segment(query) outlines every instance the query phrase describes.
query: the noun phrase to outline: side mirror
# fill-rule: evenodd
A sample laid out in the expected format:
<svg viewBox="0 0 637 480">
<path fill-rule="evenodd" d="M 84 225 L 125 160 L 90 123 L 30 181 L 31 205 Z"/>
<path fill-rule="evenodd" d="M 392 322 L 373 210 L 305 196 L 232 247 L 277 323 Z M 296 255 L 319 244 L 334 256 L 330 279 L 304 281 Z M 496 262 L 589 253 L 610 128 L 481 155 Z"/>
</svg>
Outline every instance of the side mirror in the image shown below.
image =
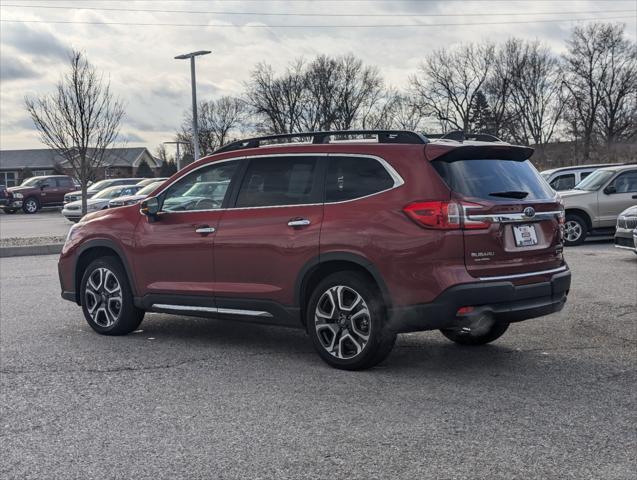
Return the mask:
<svg viewBox="0 0 637 480">
<path fill-rule="evenodd" d="M 141 202 L 140 207 L 140 213 L 149 217 L 150 218 L 156 219 L 160 209 L 159 200 L 155 197 L 148 197 Z"/>
<path fill-rule="evenodd" d="M 616 193 L 616 187 L 613 185 L 609 185 L 604 189 L 604 193 L 607 194 L 612 194 Z"/>
</svg>

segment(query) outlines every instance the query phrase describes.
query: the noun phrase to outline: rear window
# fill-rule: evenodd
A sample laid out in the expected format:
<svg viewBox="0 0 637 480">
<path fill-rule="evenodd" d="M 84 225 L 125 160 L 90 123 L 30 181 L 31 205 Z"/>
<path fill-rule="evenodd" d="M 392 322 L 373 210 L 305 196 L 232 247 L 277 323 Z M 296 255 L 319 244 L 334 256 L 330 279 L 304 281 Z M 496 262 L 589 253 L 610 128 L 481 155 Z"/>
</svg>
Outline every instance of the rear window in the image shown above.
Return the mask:
<svg viewBox="0 0 637 480">
<path fill-rule="evenodd" d="M 495 200 L 512 198 L 529 200 L 538 199 L 550 199 L 555 195 L 546 182 L 528 160 L 522 161 L 491 159 L 480 159 L 478 160 L 459 160 L 450 162 L 442 161 L 433 161 L 432 164 L 438 173 L 452 190 L 465 196 Z"/>
</svg>

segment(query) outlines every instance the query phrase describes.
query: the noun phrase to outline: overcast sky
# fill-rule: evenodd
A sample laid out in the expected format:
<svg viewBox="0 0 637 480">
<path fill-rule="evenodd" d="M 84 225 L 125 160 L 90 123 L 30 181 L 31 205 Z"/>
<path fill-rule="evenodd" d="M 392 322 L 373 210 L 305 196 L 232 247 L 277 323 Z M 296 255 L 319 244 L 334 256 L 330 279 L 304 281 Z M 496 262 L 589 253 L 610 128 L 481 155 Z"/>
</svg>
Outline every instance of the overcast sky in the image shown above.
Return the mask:
<svg viewBox="0 0 637 480">
<path fill-rule="evenodd" d="M 415 0 L 373 1 L 182 1 L 0 0 L 0 27 L 0 145 L 1 149 L 38 148 L 42 146 L 24 107 L 23 96 L 49 93 L 68 64 L 68 52 L 72 47 L 85 52 L 89 60 L 110 79 L 114 90 L 126 102 L 126 114 L 121 133 L 129 146 L 147 146 L 154 152 L 160 142 L 172 140 L 183 119 L 184 111 L 190 107 L 189 63 L 172 59 L 177 54 L 204 49 L 214 51 L 197 62 L 198 96 L 202 101 L 224 95 L 238 95 L 255 64 L 264 60 L 280 71 L 290 60 L 325 53 L 334 55 L 351 52 L 379 68 L 388 85 L 403 88 L 428 51 L 457 43 L 487 39 L 500 42 L 512 36 L 543 40 L 559 53 L 576 19 L 619 17 L 631 39 L 636 39 L 636 0 L 509 1 Z M 351 14 L 355 16 L 275 16 L 262 13 Z M 503 24 L 411 27 L 407 24 L 465 24 L 480 22 Z M 103 10 L 107 9 L 174 10 L 166 12 Z M 48 5 L 72 9 L 35 8 Z M 558 20 L 559 22 L 531 22 L 531 20 Z M 351 26 L 364 24 L 377 26 L 365 28 Z M 220 12 L 238 12 L 242 15 L 224 14 Z M 6 20 L 36 21 L 13 23 Z M 191 26 L 171 26 L 162 24 L 183 24 Z M 394 27 L 377 27 L 381 25 L 398 24 Z M 79 22 L 112 23 L 104 25 Z"/>
</svg>

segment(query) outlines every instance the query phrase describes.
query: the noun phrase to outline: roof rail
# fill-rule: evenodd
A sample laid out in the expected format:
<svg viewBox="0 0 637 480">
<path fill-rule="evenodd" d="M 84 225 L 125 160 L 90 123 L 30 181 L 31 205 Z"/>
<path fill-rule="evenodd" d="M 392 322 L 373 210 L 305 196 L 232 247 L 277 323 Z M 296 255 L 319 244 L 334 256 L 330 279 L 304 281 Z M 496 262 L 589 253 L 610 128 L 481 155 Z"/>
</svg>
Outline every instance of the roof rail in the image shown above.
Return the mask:
<svg viewBox="0 0 637 480">
<path fill-rule="evenodd" d="M 359 135 L 376 136 L 378 139 L 378 143 L 396 143 L 419 144 L 425 144 L 429 142 L 427 138 L 421 134 L 416 132 L 404 130 L 343 130 L 339 131 L 308 132 L 272 135 L 239 140 L 230 143 L 217 149 L 214 154 L 243 149 L 261 147 L 265 141 L 269 145 L 280 143 L 295 143 L 291 141 L 287 142 L 283 140 L 302 139 L 308 139 L 313 144 L 323 144 L 330 143 L 330 137 L 345 137 Z"/>
<path fill-rule="evenodd" d="M 453 131 L 442 134 L 428 134 L 427 137 L 430 138 L 452 140 L 457 141 L 461 143 L 465 141 L 471 141 L 494 142 L 503 142 L 499 138 L 489 134 L 480 133 L 474 134 L 466 134 L 462 131 L 458 130 L 459 131 Z"/>
</svg>

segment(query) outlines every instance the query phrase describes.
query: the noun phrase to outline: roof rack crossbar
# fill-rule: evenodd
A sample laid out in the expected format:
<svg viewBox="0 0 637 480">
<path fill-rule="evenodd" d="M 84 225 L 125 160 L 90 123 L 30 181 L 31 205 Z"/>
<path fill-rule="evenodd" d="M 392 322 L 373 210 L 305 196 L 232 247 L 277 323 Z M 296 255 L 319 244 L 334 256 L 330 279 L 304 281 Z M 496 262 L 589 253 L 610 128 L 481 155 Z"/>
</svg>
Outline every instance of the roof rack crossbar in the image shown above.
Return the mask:
<svg viewBox="0 0 637 480">
<path fill-rule="evenodd" d="M 306 138 L 310 140 L 312 144 L 321 144 L 330 143 L 330 137 L 344 137 L 366 135 L 371 137 L 375 135 L 378 139 L 378 143 L 396 143 L 419 144 L 425 144 L 429 142 L 427 138 L 421 134 L 416 132 L 404 130 L 353 130 L 310 132 L 271 135 L 239 140 L 232 142 L 217 149 L 214 153 L 220 153 L 249 148 L 256 148 L 261 146 L 265 142 L 272 142 L 267 145 L 279 143 L 283 144 L 292 142 L 285 142 L 281 140 L 301 139 Z"/>
</svg>

